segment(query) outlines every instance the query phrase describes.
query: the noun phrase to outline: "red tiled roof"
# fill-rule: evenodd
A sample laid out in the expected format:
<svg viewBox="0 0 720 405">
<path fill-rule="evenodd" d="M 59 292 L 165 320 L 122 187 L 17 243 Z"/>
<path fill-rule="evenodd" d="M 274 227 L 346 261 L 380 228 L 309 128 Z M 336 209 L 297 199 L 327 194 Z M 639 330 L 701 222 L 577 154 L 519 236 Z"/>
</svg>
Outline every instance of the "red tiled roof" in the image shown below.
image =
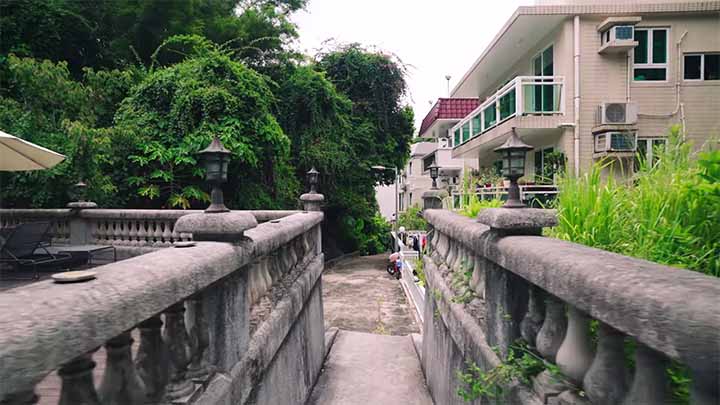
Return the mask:
<svg viewBox="0 0 720 405">
<path fill-rule="evenodd" d="M 478 98 L 439 98 L 433 107 L 423 120 L 420 128 L 419 135 L 422 136 L 437 119 L 462 119 L 479 106 L 480 102 Z"/>
</svg>

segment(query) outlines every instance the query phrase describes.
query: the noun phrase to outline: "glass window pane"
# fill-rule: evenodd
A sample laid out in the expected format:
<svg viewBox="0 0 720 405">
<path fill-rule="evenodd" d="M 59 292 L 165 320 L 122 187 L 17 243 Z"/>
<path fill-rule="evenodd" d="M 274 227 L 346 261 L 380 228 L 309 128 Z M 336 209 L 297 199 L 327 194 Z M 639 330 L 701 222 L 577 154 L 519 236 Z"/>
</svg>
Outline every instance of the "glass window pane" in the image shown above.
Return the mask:
<svg viewBox="0 0 720 405">
<path fill-rule="evenodd" d="M 544 76 L 553 76 L 553 47 L 551 46 L 544 51 L 543 50 L 542 57 L 542 65 L 543 63 L 542 71 Z"/>
<path fill-rule="evenodd" d="M 664 81 L 666 78 L 666 68 L 655 68 L 653 69 L 634 69 L 634 80 L 639 81 Z"/>
<path fill-rule="evenodd" d="M 456 146 L 460 144 L 460 130 L 459 128 L 454 131 L 454 145 Z"/>
<path fill-rule="evenodd" d="M 501 97 L 499 101 L 500 107 L 500 121 L 501 121 L 509 117 L 515 113 L 515 90 L 513 89 L 508 93 Z"/>
<path fill-rule="evenodd" d="M 632 39 L 633 37 L 633 27 L 631 26 L 618 26 L 616 27 L 615 28 L 615 36 L 617 40 L 623 40 Z"/>
<path fill-rule="evenodd" d="M 635 30 L 634 38 L 638 42 L 638 46 L 634 50 L 634 64 L 647 63 L 648 61 L 647 57 L 648 51 L 648 34 L 647 30 Z"/>
<path fill-rule="evenodd" d="M 704 57 L 704 80 L 720 80 L 720 54 L 705 54 Z"/>
<path fill-rule="evenodd" d="M 479 134 L 481 131 L 481 118 L 479 112 L 477 115 L 472 118 L 472 128 L 473 136 Z"/>
<path fill-rule="evenodd" d="M 697 79 L 701 79 L 701 55 L 684 55 L 684 79 L 691 80 Z"/>
<path fill-rule="evenodd" d="M 667 63 L 667 30 L 662 29 L 660 30 L 653 30 L 652 34 L 653 36 L 652 44 L 653 54 L 653 63 Z"/>
<path fill-rule="evenodd" d="M 467 141 L 470 137 L 470 124 L 471 123 L 467 122 L 462 126 L 462 140 L 463 142 Z"/>
<path fill-rule="evenodd" d="M 537 57 L 533 59 L 533 75 L 537 76 L 541 76 L 542 74 L 542 62 L 541 57 L 539 54 Z"/>
<path fill-rule="evenodd" d="M 485 129 L 490 128 L 490 127 L 495 125 L 496 121 L 496 113 L 495 104 L 492 104 L 483 111 L 484 115 L 484 127 Z"/>
</svg>

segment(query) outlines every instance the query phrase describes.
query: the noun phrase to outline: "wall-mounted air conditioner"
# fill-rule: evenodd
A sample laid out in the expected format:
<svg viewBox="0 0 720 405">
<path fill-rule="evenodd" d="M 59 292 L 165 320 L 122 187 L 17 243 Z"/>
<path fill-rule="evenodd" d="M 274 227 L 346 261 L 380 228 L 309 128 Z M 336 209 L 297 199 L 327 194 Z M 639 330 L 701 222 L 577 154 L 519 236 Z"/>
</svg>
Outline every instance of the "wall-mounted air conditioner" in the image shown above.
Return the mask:
<svg viewBox="0 0 720 405">
<path fill-rule="evenodd" d="M 625 131 L 621 132 L 608 132 L 600 133 L 595 135 L 595 153 L 610 152 L 634 152 L 636 149 L 636 133 L 632 131 Z"/>
<path fill-rule="evenodd" d="M 449 139 L 445 137 L 442 137 L 438 138 L 438 147 L 441 149 L 449 148 L 450 146 Z"/>
<path fill-rule="evenodd" d="M 638 109 L 636 103 L 603 103 L 598 107 L 597 122 L 600 125 L 628 125 L 637 123 Z"/>
</svg>

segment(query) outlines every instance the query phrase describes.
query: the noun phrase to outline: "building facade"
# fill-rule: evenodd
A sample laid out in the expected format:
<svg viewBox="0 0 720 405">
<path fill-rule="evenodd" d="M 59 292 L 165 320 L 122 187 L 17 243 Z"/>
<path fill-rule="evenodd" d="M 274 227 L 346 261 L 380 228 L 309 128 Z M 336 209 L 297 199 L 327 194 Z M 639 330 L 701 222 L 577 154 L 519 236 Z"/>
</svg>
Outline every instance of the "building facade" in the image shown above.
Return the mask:
<svg viewBox="0 0 720 405">
<path fill-rule="evenodd" d="M 678 124 L 682 135 L 697 147 L 717 139 L 720 131 L 720 1 L 633 1 L 593 2 L 578 0 L 561 2 L 541 1 L 539 5 L 518 8 L 488 47 L 461 79 L 451 93 L 452 98 L 464 99 L 478 97 L 478 106 L 446 129 L 452 148 L 452 158 L 472 161 L 479 168 L 493 167 L 498 159 L 493 150 L 504 142 L 514 127 L 522 140 L 535 148 L 526 159 L 526 182 L 551 181 L 560 160 L 568 169 L 578 174 L 600 159 L 609 159 L 616 174 L 632 172 L 637 154 L 653 161 L 653 148 L 665 143 L 669 128 Z"/>
</svg>

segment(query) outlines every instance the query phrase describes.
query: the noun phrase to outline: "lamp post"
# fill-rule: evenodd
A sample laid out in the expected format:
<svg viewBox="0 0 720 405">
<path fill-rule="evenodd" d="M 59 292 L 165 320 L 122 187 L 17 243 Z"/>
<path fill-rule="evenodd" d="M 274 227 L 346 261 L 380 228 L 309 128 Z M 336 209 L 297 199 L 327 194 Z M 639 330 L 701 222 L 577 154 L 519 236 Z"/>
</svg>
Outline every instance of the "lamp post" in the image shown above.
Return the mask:
<svg viewBox="0 0 720 405">
<path fill-rule="evenodd" d="M 429 173 L 430 171 L 430 176 L 432 180 L 432 184 L 431 189 L 436 190 L 437 188 L 437 182 L 436 182 L 439 175 L 439 168 L 434 162 L 432 165 L 428 167 Z"/>
<path fill-rule="evenodd" d="M 221 185 L 227 181 L 228 164 L 231 153 L 228 149 L 227 150 L 216 135 L 209 146 L 198 153 L 200 155 L 206 170 L 206 181 L 211 184 L 212 188 L 211 195 L 211 204 L 205 211 L 205 213 L 216 213 L 229 212 L 229 210 L 224 204 L 224 199 Z"/>
<path fill-rule="evenodd" d="M 380 165 L 376 165 L 371 167 L 372 169 L 382 171 L 389 170 L 393 170 L 395 178 L 394 177 L 395 189 L 395 220 L 393 226 L 395 231 L 397 230 L 398 222 L 399 221 L 398 214 L 399 207 L 398 194 L 398 169 L 395 167 L 390 168 Z"/>
<path fill-rule="evenodd" d="M 512 134 L 503 145 L 494 150 L 501 155 L 502 163 L 502 174 L 510 181 L 510 185 L 508 189 L 508 199 L 503 206 L 505 208 L 523 208 L 527 207 L 521 202 L 517 180 L 524 175 L 526 152 L 534 148 L 529 145 L 525 144 L 517 135 L 515 128 L 512 128 Z"/>
</svg>

